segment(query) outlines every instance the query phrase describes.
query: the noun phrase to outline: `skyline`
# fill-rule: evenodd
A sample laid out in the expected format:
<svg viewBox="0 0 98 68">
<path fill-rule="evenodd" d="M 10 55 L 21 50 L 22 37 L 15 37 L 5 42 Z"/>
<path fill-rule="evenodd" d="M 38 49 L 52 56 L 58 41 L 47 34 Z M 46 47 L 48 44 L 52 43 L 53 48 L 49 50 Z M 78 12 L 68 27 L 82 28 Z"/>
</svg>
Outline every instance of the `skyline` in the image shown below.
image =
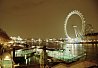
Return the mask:
<svg viewBox="0 0 98 68">
<path fill-rule="evenodd" d="M 74 10 L 78 10 L 83 14 L 87 24 L 92 24 L 94 28 L 95 32 L 98 32 L 98 27 L 97 29 L 98 22 L 97 24 L 98 18 L 98 8 L 97 10 L 98 1 L 96 0 L 65 0 L 20 0 L 22 1 L 18 0 L 0 0 L 0 28 L 1 28 L 5 31 L 6 31 L 9 36 L 20 36 L 24 38 L 32 38 L 30 37 L 39 38 L 58 38 L 65 37 L 64 28 L 64 23 L 65 19 L 70 12 Z M 68 22 L 72 24 L 73 21 L 75 22 L 75 21 L 79 22 L 80 20 L 78 19 L 77 21 L 77 17 L 75 18 L 71 17 L 75 20 L 71 20 L 72 21 Z"/>
</svg>

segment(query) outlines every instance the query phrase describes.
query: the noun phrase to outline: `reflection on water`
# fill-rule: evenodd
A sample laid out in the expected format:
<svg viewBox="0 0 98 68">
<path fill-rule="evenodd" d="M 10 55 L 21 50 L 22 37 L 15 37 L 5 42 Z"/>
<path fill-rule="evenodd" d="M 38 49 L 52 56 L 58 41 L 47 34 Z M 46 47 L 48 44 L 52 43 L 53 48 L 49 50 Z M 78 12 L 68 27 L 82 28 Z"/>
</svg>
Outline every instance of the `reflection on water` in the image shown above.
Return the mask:
<svg viewBox="0 0 98 68">
<path fill-rule="evenodd" d="M 98 55 L 98 44 L 83 44 L 86 50 L 87 55 L 86 60 L 91 60 L 89 61 L 97 62 L 98 64 L 98 57 L 97 59 Z"/>
<path fill-rule="evenodd" d="M 85 56 L 86 54 L 84 46 L 81 44 L 65 44 L 67 45 L 63 45 L 63 49 L 65 50 L 61 51 L 63 50 L 53 51 L 48 51 L 48 55 L 55 58 L 62 60 L 69 63 L 70 62 L 76 61 L 81 58 Z"/>
<path fill-rule="evenodd" d="M 62 60 L 66 62 L 70 62 L 77 61 L 77 59 L 79 59 L 85 56 L 86 56 L 85 60 L 87 60 L 98 63 L 98 57 L 97 59 L 98 55 L 98 44 L 63 44 L 63 50 L 51 51 L 47 50 L 46 52 L 48 53 L 48 56 L 58 59 Z M 32 50 L 23 50 L 23 52 L 21 51 L 19 51 L 19 54 L 23 54 L 21 56 L 23 59 L 23 62 L 22 60 L 21 58 L 21 60 L 22 62 L 19 62 L 20 63 L 24 63 L 25 65 L 26 61 L 26 59 L 22 56 L 26 56 L 24 55 L 28 53 L 29 58 L 28 56 L 27 60 L 27 64 L 31 64 L 29 65 L 34 64 L 39 64 L 40 56 L 40 54 L 34 53 L 32 52 L 35 50 L 30 49 Z M 18 62 L 20 59 L 18 60 L 17 56 L 16 58 L 15 61 L 17 58 Z M 18 54 L 16 53 L 14 54 L 17 54 L 18 57 Z M 30 57 L 29 55 L 30 53 Z M 36 54 L 38 55 L 35 55 Z"/>
<path fill-rule="evenodd" d="M 64 47 L 64 51 L 52 51 L 48 52 L 48 55 L 52 57 L 54 57 L 58 59 L 65 60 L 63 61 L 69 60 L 67 59 L 73 60 L 74 57 L 79 58 L 81 58 L 85 56 L 85 60 L 86 60 L 98 63 L 98 57 L 97 59 L 98 55 L 98 44 L 68 44 L 64 45 L 63 49 Z"/>
</svg>

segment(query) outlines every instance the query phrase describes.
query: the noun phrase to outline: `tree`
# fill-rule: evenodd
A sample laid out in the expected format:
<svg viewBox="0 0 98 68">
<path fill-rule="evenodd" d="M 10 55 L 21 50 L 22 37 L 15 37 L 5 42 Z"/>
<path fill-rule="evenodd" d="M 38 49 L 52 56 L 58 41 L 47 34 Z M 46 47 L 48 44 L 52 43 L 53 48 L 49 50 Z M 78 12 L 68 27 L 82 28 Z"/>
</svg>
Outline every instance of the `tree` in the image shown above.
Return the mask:
<svg viewBox="0 0 98 68">
<path fill-rule="evenodd" d="M 2 42 L 6 42 L 12 39 L 10 39 L 10 38 L 5 31 L 3 31 L 0 27 L 0 44 Z"/>
</svg>

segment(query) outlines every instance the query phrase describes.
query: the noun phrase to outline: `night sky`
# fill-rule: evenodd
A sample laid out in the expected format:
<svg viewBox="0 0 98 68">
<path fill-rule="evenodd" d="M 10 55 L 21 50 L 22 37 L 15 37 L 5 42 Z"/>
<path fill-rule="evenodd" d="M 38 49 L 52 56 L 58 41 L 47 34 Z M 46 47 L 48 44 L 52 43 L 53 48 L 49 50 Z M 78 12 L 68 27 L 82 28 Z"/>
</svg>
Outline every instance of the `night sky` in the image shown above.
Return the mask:
<svg viewBox="0 0 98 68">
<path fill-rule="evenodd" d="M 23 38 L 32 38 L 30 37 L 37 38 L 56 38 L 65 37 L 64 30 L 64 23 L 65 19 L 68 14 L 69 13 L 74 10 L 78 10 L 83 14 L 86 21 L 86 23 L 91 24 L 93 25 L 95 33 L 96 32 L 98 32 L 98 11 L 97 7 L 98 5 L 98 1 L 96 0 L 0 0 L 0 28 L 1 28 L 8 33 L 9 36 L 21 36 Z M 77 16 L 73 16 L 72 19 L 70 19 L 68 23 L 69 23 L 70 26 L 69 29 L 70 32 L 68 33 L 72 33 L 71 26 L 75 22 L 81 26 L 81 19 Z"/>
</svg>

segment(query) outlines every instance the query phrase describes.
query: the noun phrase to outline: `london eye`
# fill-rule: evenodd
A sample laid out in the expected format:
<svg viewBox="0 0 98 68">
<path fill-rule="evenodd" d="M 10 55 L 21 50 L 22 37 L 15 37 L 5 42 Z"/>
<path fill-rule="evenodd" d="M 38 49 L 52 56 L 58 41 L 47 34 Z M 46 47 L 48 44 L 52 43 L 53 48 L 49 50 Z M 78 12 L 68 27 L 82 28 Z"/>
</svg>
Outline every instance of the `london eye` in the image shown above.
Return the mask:
<svg viewBox="0 0 98 68">
<path fill-rule="evenodd" d="M 85 24 L 84 18 L 82 14 L 83 13 L 78 12 L 80 11 L 75 10 L 71 12 L 67 15 L 67 16 L 65 20 L 64 29 L 65 34 L 68 39 L 73 39 L 79 37 L 80 37 L 84 34 Z M 73 23 L 72 21 L 69 25 L 69 19 L 74 15 L 75 15 L 79 16 L 81 20 L 81 24 L 77 23 Z M 74 34 L 74 37 L 71 36 L 73 35 L 68 34 L 70 33 Z M 71 30 L 73 29 L 73 31 L 69 32 Z M 77 22 L 76 20 L 75 22 Z M 71 29 L 69 30 L 67 29 Z M 71 24 L 71 25 L 70 26 L 70 24 Z M 70 28 L 68 28 L 68 27 L 69 27 Z M 80 27 L 81 27 L 81 28 L 80 29 Z"/>
</svg>

